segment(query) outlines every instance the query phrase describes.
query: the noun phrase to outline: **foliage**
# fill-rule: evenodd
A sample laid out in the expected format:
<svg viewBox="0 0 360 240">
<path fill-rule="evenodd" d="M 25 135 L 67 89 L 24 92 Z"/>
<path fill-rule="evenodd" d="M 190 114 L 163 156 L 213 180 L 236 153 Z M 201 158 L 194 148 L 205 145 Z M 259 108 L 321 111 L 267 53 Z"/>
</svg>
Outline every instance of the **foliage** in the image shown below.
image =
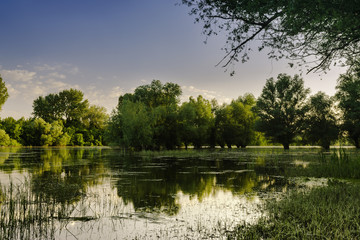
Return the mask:
<svg viewBox="0 0 360 240">
<path fill-rule="evenodd" d="M 259 119 L 258 124 L 258 129 L 264 132 L 266 136 L 272 138 L 274 142 L 281 143 L 285 149 L 288 149 L 295 136 L 300 133 L 303 128 L 304 118 L 307 108 L 305 102 L 307 96 L 309 92 L 309 89 L 304 88 L 304 82 L 297 74 L 293 78 L 285 74 L 279 74 L 276 81 L 272 78 L 268 79 L 256 104 Z"/>
<path fill-rule="evenodd" d="M 7 89 L 5 85 L 5 81 L 4 83 L 3 80 L 1 76 L 0 74 L 0 111 L 2 107 L 8 98 L 9 96 Z"/>
<path fill-rule="evenodd" d="M 217 132 L 217 138 L 220 145 L 226 144 L 230 149 L 232 145 L 236 145 L 238 147 L 244 147 L 250 144 L 254 140 L 255 136 L 254 123 L 255 125 L 256 116 L 252 109 L 255 104 L 255 100 L 254 96 L 250 94 L 247 94 L 242 97 L 240 97 L 235 101 L 233 100 L 230 105 L 224 105 L 216 110 L 215 124 Z"/>
<path fill-rule="evenodd" d="M 33 105 L 33 115 L 36 117 L 41 118 L 48 122 L 63 119 L 63 114 L 61 111 L 59 94 L 50 94 L 46 96 L 45 97 L 41 96 L 34 100 Z"/>
<path fill-rule="evenodd" d="M 158 149 L 162 147 L 171 149 L 179 144 L 177 129 L 178 129 L 177 121 L 179 97 L 182 92 L 179 85 L 172 83 L 167 83 L 163 84 L 158 80 L 153 80 L 151 84 L 139 86 L 135 89 L 134 94 L 127 94 L 120 96 L 117 108 L 113 113 L 110 120 L 106 136 L 109 141 L 113 143 L 121 143 L 124 147 L 139 149 L 147 148 Z"/>
<path fill-rule="evenodd" d="M 216 0 L 182 0 L 182 3 L 191 8 L 190 14 L 196 15 L 196 22 L 204 22 L 203 31 L 207 36 L 216 35 L 221 31 L 227 32 L 226 54 L 223 60 L 226 66 L 235 61 L 241 60 L 246 62 L 249 58 L 248 53 L 251 48 L 250 42 L 254 40 L 261 40 L 259 51 L 266 47 L 270 47 L 269 57 L 277 59 L 284 57 L 300 62 L 311 61 L 314 65 L 307 71 L 314 71 L 328 68 L 332 62 L 340 62 L 344 58 L 351 60 L 359 56 L 360 30 L 360 20 L 358 16 L 360 11 L 360 3 L 356 0 L 346 1 L 348 2 L 323 0 L 283 1 L 238 1 Z"/>
<path fill-rule="evenodd" d="M 0 146 L 19 146 L 20 144 L 15 140 L 10 138 L 10 136 L 2 129 L 0 129 Z"/>
<path fill-rule="evenodd" d="M 152 108 L 152 113 L 151 117 L 153 120 L 153 143 L 157 149 L 159 146 L 163 146 L 167 149 L 173 149 L 180 144 L 179 128 L 178 123 L 178 105 L 174 104 L 169 105 L 165 105 L 159 106 L 153 109 Z"/>
<path fill-rule="evenodd" d="M 152 141 L 152 134 L 153 134 L 151 126 L 152 124 L 150 115 L 145 105 L 141 102 L 124 101 L 120 109 L 122 122 L 122 135 L 123 133 L 122 144 L 126 147 L 132 147 L 138 149 L 150 148 Z"/>
<path fill-rule="evenodd" d="M 357 148 L 360 148 L 360 103 L 359 105 L 360 97 L 360 67 L 356 68 L 356 69 L 349 71 L 345 74 L 341 75 L 338 80 L 336 97 L 339 102 L 339 107 L 342 112 L 342 129 L 347 132 L 349 137 L 354 143 Z"/>
<path fill-rule="evenodd" d="M 305 137 L 308 142 L 312 144 L 317 144 L 321 146 L 326 149 L 329 149 L 331 143 L 338 139 L 339 129 L 338 129 L 336 116 L 334 110 L 334 101 L 328 96 L 324 92 L 319 92 L 310 98 L 308 105 L 308 110 L 307 115 L 305 121 Z"/>
<path fill-rule="evenodd" d="M 191 143 L 197 148 L 200 148 L 210 142 L 210 135 L 212 127 L 214 123 L 214 117 L 211 110 L 211 103 L 200 95 L 195 99 L 192 97 L 189 98 L 189 102 L 184 102 L 181 106 L 179 112 L 179 119 L 181 138 L 184 143 L 186 147 Z"/>
<path fill-rule="evenodd" d="M 34 100 L 33 105 L 34 112 L 33 113 L 35 117 L 42 118 L 46 121 L 49 122 L 57 120 L 64 120 L 67 127 L 71 124 L 78 123 L 80 122 L 89 105 L 88 100 L 83 99 L 84 94 L 80 91 L 75 89 L 70 89 L 68 90 L 64 90 L 56 94 L 50 94 L 44 97 L 41 96 Z"/>
<path fill-rule="evenodd" d="M 119 146 L 122 145 L 123 134 L 122 127 L 122 116 L 119 111 L 119 107 L 115 110 L 113 110 L 106 128 L 105 129 L 104 135 L 105 141 L 109 143 L 109 145 Z"/>
<path fill-rule="evenodd" d="M 8 117 L 6 118 L 1 120 L 1 128 L 5 130 L 6 132 L 10 137 L 18 142 L 22 142 L 21 135 L 23 131 L 22 126 L 24 119 L 22 118 L 18 120 L 16 120 L 12 117 Z"/>
<path fill-rule="evenodd" d="M 72 140 L 73 145 L 78 146 L 83 146 L 85 144 L 83 136 L 84 135 L 80 133 L 76 133 L 73 138 L 73 142 Z"/>
<path fill-rule="evenodd" d="M 178 84 L 170 83 L 165 83 L 164 85 L 158 80 L 154 80 L 148 85 L 143 85 L 136 88 L 132 97 L 132 101 L 139 101 L 145 104 L 147 107 L 154 108 L 158 106 L 167 106 L 179 103 L 179 97 L 182 92 L 180 87 Z"/>
<path fill-rule="evenodd" d="M 50 94 L 44 97 L 41 96 L 34 100 L 33 104 L 34 114 L 35 118 L 42 118 L 45 122 L 50 123 L 57 122 L 62 124 L 65 126 L 61 139 L 56 136 L 56 140 L 49 136 L 43 136 L 43 140 L 40 142 L 46 145 L 65 145 L 70 144 L 102 145 L 104 137 L 104 130 L 109 117 L 106 112 L 106 108 L 94 105 L 89 106 L 88 100 L 84 99 L 84 95 L 81 91 L 74 89 L 68 89 L 55 94 Z M 83 134 L 83 141 L 78 142 L 76 139 L 70 139 L 76 135 L 74 134 Z"/>
<path fill-rule="evenodd" d="M 88 129 L 96 128 L 97 129 L 104 129 L 104 128 L 109 117 L 106 112 L 106 110 L 105 108 L 100 106 L 92 105 L 86 110 L 82 119 L 84 126 Z"/>
</svg>

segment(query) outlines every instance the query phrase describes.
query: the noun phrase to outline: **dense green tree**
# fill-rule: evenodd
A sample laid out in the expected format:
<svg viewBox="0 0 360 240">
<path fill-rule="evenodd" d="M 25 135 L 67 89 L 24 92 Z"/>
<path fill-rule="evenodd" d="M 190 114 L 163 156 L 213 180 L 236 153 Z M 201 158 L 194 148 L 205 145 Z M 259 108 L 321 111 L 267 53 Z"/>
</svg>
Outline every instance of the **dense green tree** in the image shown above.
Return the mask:
<svg viewBox="0 0 360 240">
<path fill-rule="evenodd" d="M 150 84 L 137 87 L 134 92 L 132 101 L 139 101 L 145 104 L 147 107 L 154 108 L 158 106 L 167 106 L 179 103 L 179 97 L 182 93 L 180 86 L 178 84 L 170 83 L 165 83 L 164 85 L 158 80 L 153 80 Z"/>
<path fill-rule="evenodd" d="M 10 137 L 12 139 L 16 140 L 17 142 L 21 142 L 21 135 L 23 130 L 22 127 L 23 118 L 18 120 L 18 121 L 16 120 L 12 117 L 8 117 L 6 118 L 1 120 L 1 128 L 6 131 L 6 132 Z"/>
<path fill-rule="evenodd" d="M 87 99 L 84 99 L 84 93 L 79 90 L 74 89 L 70 89 L 68 90 L 64 90 L 59 93 L 59 106 L 63 115 L 66 124 L 68 125 L 71 123 L 81 123 L 82 119 L 87 111 L 88 107 L 89 107 L 89 103 Z"/>
<path fill-rule="evenodd" d="M 89 129 L 95 128 L 98 129 L 104 129 L 104 128 L 109 117 L 107 113 L 105 108 L 100 106 L 92 105 L 86 110 L 82 119 L 85 127 Z"/>
<path fill-rule="evenodd" d="M 179 118 L 180 138 L 186 149 L 189 145 L 193 143 L 193 139 L 196 134 L 196 126 L 194 122 L 196 118 L 196 111 L 194 105 L 195 104 L 190 104 L 190 102 L 184 102 L 181 106 L 179 112 Z"/>
<path fill-rule="evenodd" d="M 255 98 L 252 94 L 248 94 L 243 97 L 241 97 L 236 101 L 232 101 L 230 105 L 232 113 L 233 123 L 233 136 L 234 144 L 238 147 L 244 147 L 250 144 L 255 138 L 255 125 L 256 115 L 252 109 L 255 104 Z"/>
<path fill-rule="evenodd" d="M 122 116 L 119 110 L 119 105 L 122 106 L 122 103 L 118 105 L 117 109 L 113 110 L 105 129 L 104 136 L 105 142 L 111 145 L 119 146 L 122 145 L 123 133 L 122 120 Z"/>
<path fill-rule="evenodd" d="M 74 133 L 73 139 L 72 141 L 73 145 L 78 146 L 82 146 L 86 143 L 84 141 L 83 134 L 81 133 L 76 133 L 75 135 Z"/>
<path fill-rule="evenodd" d="M 104 133 L 109 117 L 107 113 L 105 108 L 100 106 L 92 105 L 87 110 L 84 115 L 83 119 L 82 119 L 85 130 L 85 136 L 86 134 L 85 140 L 91 145 L 96 145 L 98 146 L 103 145 Z"/>
<path fill-rule="evenodd" d="M 232 110 L 230 106 L 226 104 L 221 105 L 223 106 L 217 108 L 215 112 L 215 122 L 216 134 L 215 132 L 216 138 L 216 143 L 222 147 L 222 149 L 226 145 L 230 148 L 234 141 L 233 142 L 232 122 L 233 122 L 231 113 L 232 115 Z"/>
<path fill-rule="evenodd" d="M 0 129 L 0 146 L 19 146 L 20 144 L 15 140 L 10 138 L 10 136 L 4 131 L 6 130 Z"/>
<path fill-rule="evenodd" d="M 214 116 L 213 116 L 210 102 L 199 95 L 196 100 L 192 97 L 189 98 L 189 102 L 184 102 L 180 108 L 179 113 L 179 122 L 180 126 L 181 138 L 185 145 L 186 146 L 191 143 L 197 148 L 200 148 L 210 142 L 211 129 L 212 129 L 214 122 Z"/>
<path fill-rule="evenodd" d="M 291 1 L 287 0 L 280 1 L 264 0 L 253 1 L 237 0 L 182 0 L 182 3 L 191 7 L 191 14 L 196 15 L 196 22 L 204 22 L 203 30 L 206 35 L 216 35 L 220 31 L 227 32 L 226 54 L 223 60 L 225 66 L 239 59 L 243 61 L 248 60 L 248 52 L 250 42 L 254 40 L 261 40 L 259 50 L 265 47 L 270 47 L 269 57 L 278 59 L 284 56 L 294 60 L 308 59 L 315 63 L 309 71 L 328 68 L 332 62 L 346 58 L 350 59 L 359 56 L 360 44 L 360 5 L 358 0 L 342 1 L 314 0 Z"/>
<path fill-rule="evenodd" d="M 0 111 L 2 107 L 8 98 L 9 96 L 7 89 L 5 85 L 5 81 L 4 83 L 3 80 L 1 76 L 0 74 Z"/>
<path fill-rule="evenodd" d="M 288 149 L 295 136 L 301 133 L 303 126 L 304 118 L 307 111 L 306 102 L 306 98 L 309 93 L 309 89 L 305 89 L 303 80 L 296 74 L 293 78 L 285 74 L 279 74 L 276 81 L 272 78 L 267 80 L 260 97 L 258 98 L 256 106 L 259 118 L 258 125 L 259 130 L 264 132 L 266 136 L 270 138 L 275 142 L 281 143 L 284 147 L 284 149 Z"/>
<path fill-rule="evenodd" d="M 126 147 L 132 147 L 138 150 L 149 148 L 152 146 L 152 136 L 153 132 L 151 127 L 152 125 L 152 120 L 150 114 L 147 109 L 144 103 L 140 102 L 124 101 L 121 107 L 120 111 L 121 115 L 122 131 L 122 144 Z"/>
<path fill-rule="evenodd" d="M 179 145 L 178 126 L 177 118 L 179 98 L 182 92 L 179 85 L 171 83 L 162 84 L 159 80 L 153 80 L 150 84 L 137 87 L 133 94 L 128 93 L 119 97 L 118 105 L 111 117 L 107 131 L 107 139 L 112 143 L 121 143 L 126 147 L 132 147 L 137 149 L 146 148 L 154 148 L 158 149 L 162 147 L 171 149 Z"/>
<path fill-rule="evenodd" d="M 63 90 L 57 94 L 50 94 L 44 97 L 41 96 L 34 100 L 33 105 L 33 115 L 37 118 L 41 118 L 48 122 L 59 120 L 64 120 L 66 126 L 74 125 L 75 124 L 79 125 L 81 122 L 89 106 L 88 100 L 84 98 L 84 94 L 80 90 L 72 89 L 67 90 Z"/>
<path fill-rule="evenodd" d="M 67 133 L 62 140 L 62 144 L 68 142 L 68 138 L 74 138 L 69 142 L 73 145 L 77 145 L 82 142 L 75 139 L 77 133 L 82 134 L 84 143 L 86 145 L 103 145 L 105 126 L 109 118 L 106 113 L 106 109 L 102 107 L 93 105 L 94 106 L 89 106 L 88 100 L 84 98 L 83 92 L 75 89 L 68 89 L 55 94 L 50 94 L 44 97 L 41 96 L 34 100 L 33 106 L 34 110 L 33 115 L 37 118 L 41 118 L 48 123 L 51 123 L 55 121 L 62 121 L 64 124 L 63 134 Z"/>
<path fill-rule="evenodd" d="M 23 145 L 30 146 L 67 146 L 70 142 L 70 136 L 66 133 L 63 132 L 64 127 L 62 121 L 55 121 L 51 123 L 47 122 L 41 118 L 37 118 L 33 119 L 28 119 L 23 121 L 22 125 L 23 130 L 21 136 L 22 141 Z"/>
<path fill-rule="evenodd" d="M 308 110 L 305 122 L 305 137 L 308 142 L 312 144 L 317 144 L 325 149 L 329 149 L 331 143 L 338 138 L 339 130 L 336 117 L 334 110 L 334 100 L 322 92 L 318 92 L 318 93 L 310 97 L 308 104 Z"/>
<path fill-rule="evenodd" d="M 48 94 L 47 96 L 43 97 L 44 96 L 39 96 L 38 98 L 34 100 L 33 105 L 33 115 L 38 118 L 41 118 L 47 122 L 50 122 L 63 119 L 63 115 L 61 106 L 60 105 L 60 98 L 58 94 Z"/>
<path fill-rule="evenodd" d="M 35 127 L 39 124 L 35 124 L 35 119 L 25 119 L 23 123 L 23 131 L 21 137 L 23 145 L 28 146 L 40 146 L 41 144 L 40 138 L 42 133 Z"/>
<path fill-rule="evenodd" d="M 134 95 L 134 99 L 144 103 L 151 115 L 152 121 L 153 141 L 153 147 L 157 148 L 164 147 L 168 149 L 173 149 L 177 145 L 179 145 L 178 126 L 177 121 L 179 98 L 182 92 L 179 85 L 172 83 L 167 83 L 163 84 L 158 80 L 153 80 L 150 85 L 141 86 L 135 89 Z"/>
<path fill-rule="evenodd" d="M 178 121 L 178 104 L 171 104 L 169 105 L 162 105 L 152 109 L 153 129 L 153 142 L 156 148 L 162 146 L 168 149 L 173 149 L 180 144 L 180 138 L 178 128 L 179 130 Z"/>
<path fill-rule="evenodd" d="M 8 134 L 4 131 L 6 130 L 0 129 L 0 146 L 9 146 L 10 142 L 10 138 Z"/>
<path fill-rule="evenodd" d="M 250 94 L 243 95 L 245 96 L 240 96 L 237 100 L 233 100 L 229 105 L 225 104 L 216 111 L 215 124 L 217 131 L 217 136 L 218 144 L 223 147 L 225 143 L 230 149 L 232 145 L 236 145 L 238 147 L 244 147 L 250 144 L 255 138 L 255 131 L 254 127 L 255 125 L 256 115 L 252 109 L 254 106 L 256 101 L 254 96 Z"/>
<path fill-rule="evenodd" d="M 359 67 L 349 71 L 345 74 L 341 75 L 338 80 L 338 84 L 336 87 L 337 90 L 336 97 L 339 102 L 339 107 L 342 112 L 342 126 L 343 130 L 347 132 L 349 137 L 353 142 L 357 148 L 360 148 L 360 69 Z"/>
</svg>

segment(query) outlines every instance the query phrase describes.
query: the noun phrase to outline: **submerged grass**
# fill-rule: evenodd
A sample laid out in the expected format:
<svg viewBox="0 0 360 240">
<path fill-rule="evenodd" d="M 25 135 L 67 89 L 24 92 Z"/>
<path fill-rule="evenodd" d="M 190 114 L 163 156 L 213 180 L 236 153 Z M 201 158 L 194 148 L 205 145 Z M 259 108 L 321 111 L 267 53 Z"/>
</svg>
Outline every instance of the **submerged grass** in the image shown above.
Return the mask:
<svg viewBox="0 0 360 240">
<path fill-rule="evenodd" d="M 2 194 L 0 206 L 0 239 L 53 239 L 54 228 L 53 219 L 56 208 L 54 204 L 50 202 L 45 203 L 38 198 L 30 194 L 30 189 L 26 188 L 24 184 L 20 185 L 15 185 L 12 182 L 8 188 L 1 187 Z"/>
<path fill-rule="evenodd" d="M 6 187 L 0 186 L 1 197 L 0 206 L 0 239 L 19 239 L 23 240 L 30 239 L 55 239 L 55 233 L 60 229 L 56 229 L 56 223 L 60 220 L 66 224 L 66 218 L 73 210 L 73 206 L 68 204 L 58 203 L 53 199 L 46 198 L 43 194 L 33 194 L 31 191 L 30 184 L 26 179 L 25 182 L 18 184 L 14 184 L 10 181 L 10 185 Z"/>
<path fill-rule="evenodd" d="M 356 184 L 348 184 L 337 181 L 330 181 L 329 186 L 325 187 L 314 188 L 308 192 L 304 191 L 296 191 L 281 200 L 269 202 L 265 207 L 267 213 L 254 225 L 242 225 L 238 227 L 236 231 L 229 236 L 229 238 L 244 239 L 360 239 L 360 185 Z"/>
</svg>

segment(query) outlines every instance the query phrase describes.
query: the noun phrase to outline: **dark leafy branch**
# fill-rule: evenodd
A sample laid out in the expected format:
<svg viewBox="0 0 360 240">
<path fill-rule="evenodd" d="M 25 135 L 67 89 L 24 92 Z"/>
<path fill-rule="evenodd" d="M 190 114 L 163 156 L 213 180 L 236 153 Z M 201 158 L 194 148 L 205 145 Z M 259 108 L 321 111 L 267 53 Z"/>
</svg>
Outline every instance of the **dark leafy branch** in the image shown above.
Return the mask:
<svg viewBox="0 0 360 240">
<path fill-rule="evenodd" d="M 255 40 L 261 40 L 260 50 L 266 48 L 270 49 L 268 54 L 269 58 L 280 59 L 285 57 L 291 61 L 295 61 L 300 65 L 312 63 L 307 72 L 314 72 L 328 69 L 332 63 L 341 63 L 350 66 L 358 56 L 360 51 L 360 0 L 343 1 L 313 0 L 271 0 L 267 1 L 263 0 L 252 1 L 240 0 L 182 0 L 182 3 L 190 7 L 190 14 L 196 16 L 196 22 L 203 22 L 203 32 L 208 36 L 215 35 L 222 31 L 228 34 L 224 49 L 226 53 L 220 63 L 225 62 L 222 66 L 227 67 L 231 64 L 240 60 L 244 62 L 248 60 L 249 43 Z"/>
</svg>

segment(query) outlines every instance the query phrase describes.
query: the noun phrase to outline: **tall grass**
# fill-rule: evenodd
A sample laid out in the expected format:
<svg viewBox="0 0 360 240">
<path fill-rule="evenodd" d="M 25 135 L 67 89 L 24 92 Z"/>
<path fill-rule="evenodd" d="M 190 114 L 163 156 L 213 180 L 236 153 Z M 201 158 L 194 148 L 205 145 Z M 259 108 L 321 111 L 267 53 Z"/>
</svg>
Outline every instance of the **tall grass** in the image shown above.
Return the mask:
<svg viewBox="0 0 360 240">
<path fill-rule="evenodd" d="M 66 209 L 65 207 L 55 203 L 55 201 L 47 200 L 45 201 L 43 196 L 31 194 L 30 185 L 26 180 L 23 184 L 14 185 L 12 182 L 8 187 L 1 187 L 0 218 L 0 239 L 44 239 L 54 239 L 55 227 L 55 220 L 65 215 Z"/>
<path fill-rule="evenodd" d="M 307 168 L 288 168 L 286 175 L 290 177 L 294 176 L 317 177 L 333 178 L 346 179 L 360 179 L 360 155 L 356 152 L 351 152 L 341 148 L 339 149 L 335 149 L 329 153 L 320 152 L 317 159 L 311 162 Z"/>
<path fill-rule="evenodd" d="M 347 184 L 338 182 L 330 182 L 329 187 L 313 188 L 310 192 L 300 191 L 294 192 L 287 197 L 277 202 L 269 202 L 265 207 L 267 214 L 262 217 L 256 225 L 240 225 L 237 230 L 229 236 L 229 238 L 246 239 L 360 239 L 360 186 Z"/>
</svg>

